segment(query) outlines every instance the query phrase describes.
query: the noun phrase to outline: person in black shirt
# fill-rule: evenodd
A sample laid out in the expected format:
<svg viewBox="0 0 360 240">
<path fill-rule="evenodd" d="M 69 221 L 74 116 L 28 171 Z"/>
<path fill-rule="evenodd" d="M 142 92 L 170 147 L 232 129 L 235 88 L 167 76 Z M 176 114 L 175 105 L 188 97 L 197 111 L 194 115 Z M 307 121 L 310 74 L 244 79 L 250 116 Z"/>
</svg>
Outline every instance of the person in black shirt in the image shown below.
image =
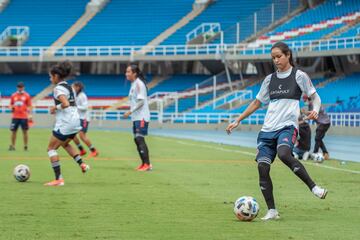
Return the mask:
<svg viewBox="0 0 360 240">
<path fill-rule="evenodd" d="M 294 156 L 300 160 L 307 160 L 309 156 L 309 152 L 311 147 L 311 129 L 309 124 L 304 120 L 304 116 L 300 115 L 302 116 L 299 116 L 299 137 L 293 151 Z"/>
</svg>

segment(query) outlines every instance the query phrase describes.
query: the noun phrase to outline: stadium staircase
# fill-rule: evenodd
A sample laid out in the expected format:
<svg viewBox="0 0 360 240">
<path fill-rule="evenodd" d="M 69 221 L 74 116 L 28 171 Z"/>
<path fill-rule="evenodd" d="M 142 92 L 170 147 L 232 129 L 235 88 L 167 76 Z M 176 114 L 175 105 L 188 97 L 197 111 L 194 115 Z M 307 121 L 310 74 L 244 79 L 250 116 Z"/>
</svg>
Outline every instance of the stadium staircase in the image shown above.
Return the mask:
<svg viewBox="0 0 360 240">
<path fill-rule="evenodd" d="M 335 31 L 324 36 L 322 39 L 330 39 L 340 35 L 346 32 L 355 26 L 360 23 L 360 18 L 355 19 L 357 20 L 352 21 L 340 28 Z"/>
<path fill-rule="evenodd" d="M 53 43 L 50 46 L 52 49 L 45 52 L 45 56 L 51 56 L 55 54 L 56 50 L 61 48 L 67 44 L 77 33 L 87 25 L 90 20 L 96 16 L 96 14 L 100 12 L 105 6 L 109 1 L 110 0 L 104 0 L 98 5 L 91 5 L 91 2 L 88 4 L 84 13 L 68 30 Z"/>
<path fill-rule="evenodd" d="M 187 24 L 199 15 L 210 5 L 211 1 L 209 1 L 205 4 L 203 4 L 196 7 L 193 6 L 192 10 L 182 18 L 176 23 L 157 36 L 157 37 L 152 40 L 144 46 L 144 48 L 140 50 L 140 54 L 145 54 L 149 51 L 150 47 L 154 46 L 154 47 L 160 44 L 173 34 L 178 30 Z"/>
<path fill-rule="evenodd" d="M 32 101 L 34 105 L 37 105 L 37 102 L 43 99 L 49 95 L 49 93 L 50 95 L 53 89 L 53 85 L 51 84 L 45 88 L 40 92 L 32 98 Z"/>
</svg>

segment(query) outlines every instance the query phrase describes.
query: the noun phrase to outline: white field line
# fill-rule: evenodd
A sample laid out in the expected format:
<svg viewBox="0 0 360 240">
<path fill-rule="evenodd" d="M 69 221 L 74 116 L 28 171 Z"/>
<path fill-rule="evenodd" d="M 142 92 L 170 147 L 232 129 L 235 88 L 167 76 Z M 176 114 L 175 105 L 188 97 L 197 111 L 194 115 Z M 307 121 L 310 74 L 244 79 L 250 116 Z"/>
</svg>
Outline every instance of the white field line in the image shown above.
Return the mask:
<svg viewBox="0 0 360 240">
<path fill-rule="evenodd" d="M 194 146 L 206 148 L 210 149 L 214 149 L 226 152 L 230 152 L 239 153 L 246 155 L 255 157 L 256 155 L 256 154 L 251 152 L 238 150 L 228 149 L 221 147 L 216 147 L 207 145 L 199 144 L 195 144 L 182 141 L 177 141 L 177 143 L 184 145 Z M 327 169 L 338 171 L 348 172 L 351 173 L 360 174 L 360 171 L 346 169 L 338 168 L 321 164 L 301 161 L 304 163 L 308 165 L 314 166 Z"/>
</svg>

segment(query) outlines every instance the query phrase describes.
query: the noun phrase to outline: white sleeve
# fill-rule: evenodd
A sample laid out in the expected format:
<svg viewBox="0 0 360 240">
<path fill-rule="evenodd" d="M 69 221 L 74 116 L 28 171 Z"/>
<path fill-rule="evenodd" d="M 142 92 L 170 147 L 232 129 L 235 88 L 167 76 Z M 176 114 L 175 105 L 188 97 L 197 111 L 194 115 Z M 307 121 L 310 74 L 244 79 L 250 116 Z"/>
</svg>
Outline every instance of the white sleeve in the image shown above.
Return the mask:
<svg viewBox="0 0 360 240">
<path fill-rule="evenodd" d="M 264 104 L 268 104 L 270 100 L 269 89 L 269 85 L 271 78 L 271 74 L 267 76 L 262 83 L 260 90 L 257 95 L 256 98 L 257 99 L 262 103 Z"/>
<path fill-rule="evenodd" d="M 138 100 L 143 100 L 147 98 L 147 92 L 145 84 L 141 82 L 142 83 L 137 83 L 136 88 L 137 97 L 135 98 Z"/>
<path fill-rule="evenodd" d="M 56 86 L 54 89 L 54 98 L 57 99 L 59 99 L 57 98 L 61 95 L 65 95 L 68 99 L 69 96 L 69 92 L 68 89 L 64 88 L 66 87 L 60 86 Z"/>
<path fill-rule="evenodd" d="M 315 87 L 314 87 L 310 78 L 306 73 L 300 70 L 298 70 L 296 74 L 296 81 L 298 85 L 302 91 L 304 93 L 309 97 L 315 93 L 316 91 Z"/>
<path fill-rule="evenodd" d="M 80 110 L 87 110 L 88 106 L 88 101 L 86 95 L 84 93 L 80 93 L 77 98 L 76 104 L 77 102 L 77 108 Z"/>
</svg>

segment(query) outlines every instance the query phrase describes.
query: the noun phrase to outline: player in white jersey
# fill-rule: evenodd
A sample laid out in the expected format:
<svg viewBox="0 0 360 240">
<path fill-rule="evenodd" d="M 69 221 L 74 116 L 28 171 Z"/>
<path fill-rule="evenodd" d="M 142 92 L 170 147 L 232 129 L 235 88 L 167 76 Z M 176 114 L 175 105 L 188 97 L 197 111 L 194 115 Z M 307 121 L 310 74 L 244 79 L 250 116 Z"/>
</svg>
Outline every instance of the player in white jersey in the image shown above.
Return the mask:
<svg viewBox="0 0 360 240">
<path fill-rule="evenodd" d="M 72 66 L 69 62 L 63 62 L 51 67 L 49 74 L 51 82 L 55 85 L 53 92 L 53 96 L 55 104 L 51 109 L 51 113 L 55 115 L 55 125 L 53 130 L 53 134 L 50 139 L 48 146 L 48 153 L 55 175 L 55 180 L 45 184 L 47 186 L 60 186 L 64 185 L 64 180 L 61 174 L 60 164 L 57 150 L 61 145 L 68 153 L 79 165 L 84 174 L 90 167 L 82 161 L 81 157 L 69 143 L 75 136 L 81 128 L 80 126 L 79 115 L 76 106 L 74 93 L 72 87 L 64 80 L 71 74 Z"/>
<path fill-rule="evenodd" d="M 145 141 L 145 137 L 148 133 L 148 127 L 150 119 L 150 111 L 149 111 L 146 81 L 141 71 L 137 65 L 132 64 L 127 67 L 126 72 L 126 78 L 131 82 L 131 86 L 129 94 L 130 106 L 130 110 L 124 114 L 124 118 L 128 118 L 131 114 L 131 119 L 133 123 L 133 128 L 134 140 L 136 144 L 138 152 L 142 161 L 142 164 L 138 166 L 137 171 L 147 171 L 152 170 L 152 166 L 150 163 L 149 155 L 149 151 L 147 145 Z"/>
<path fill-rule="evenodd" d="M 295 67 L 292 58 L 292 52 L 286 44 L 282 42 L 277 42 L 271 49 L 271 53 L 272 59 L 277 68 L 277 71 L 267 76 L 263 82 L 260 90 L 255 99 L 239 117 L 226 128 L 228 135 L 238 126 L 241 121 L 249 116 L 264 104 L 269 104 L 264 123 L 257 140 L 258 146 L 258 152 L 256 158 L 258 164 L 259 180 L 260 188 L 267 204 L 268 210 L 267 214 L 261 219 L 265 220 L 278 219 L 279 214 L 275 207 L 272 182 L 270 176 L 270 166 L 277 154 L 280 160 L 285 164 L 307 185 L 314 195 L 322 199 L 326 198 L 327 190 L 316 185 L 311 179 L 303 165 L 291 155 L 297 137 L 298 129 L 298 117 L 300 113 L 299 101 L 303 92 L 313 99 L 314 106 L 313 110 L 308 112 L 307 119 L 317 119 L 321 102 L 320 98 L 307 74 Z"/>
<path fill-rule="evenodd" d="M 92 144 L 90 140 L 86 134 L 87 133 L 90 120 L 90 117 L 88 111 L 88 99 L 84 91 L 84 86 L 82 82 L 77 81 L 72 84 L 72 86 L 75 92 L 76 98 L 76 105 L 80 117 L 80 121 L 81 129 L 78 134 L 81 140 L 87 145 L 90 150 L 90 155 L 91 157 L 95 157 L 99 154 L 97 150 Z M 85 155 L 87 153 L 81 144 L 80 141 L 77 136 L 74 136 L 74 141 L 78 148 L 81 156 Z"/>
</svg>

